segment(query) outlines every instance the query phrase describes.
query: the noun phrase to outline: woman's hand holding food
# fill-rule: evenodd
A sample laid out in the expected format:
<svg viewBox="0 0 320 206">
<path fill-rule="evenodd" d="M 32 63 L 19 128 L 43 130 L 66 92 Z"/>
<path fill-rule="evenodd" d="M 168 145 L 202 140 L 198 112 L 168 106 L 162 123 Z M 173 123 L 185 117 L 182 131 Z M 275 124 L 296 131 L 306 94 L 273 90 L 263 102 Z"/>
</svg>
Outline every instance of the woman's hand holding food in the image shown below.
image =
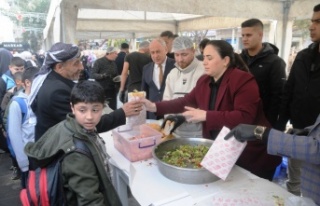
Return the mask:
<svg viewBox="0 0 320 206">
<path fill-rule="evenodd" d="M 147 99 L 142 99 L 141 101 L 145 106 L 146 110 L 150 112 L 156 112 L 157 110 L 155 103 L 152 102 Z"/>
<path fill-rule="evenodd" d="M 181 114 L 185 117 L 187 122 L 195 123 L 202 122 L 206 120 L 206 111 L 204 110 L 202 110 L 186 106 L 185 107 L 186 111 Z"/>
</svg>

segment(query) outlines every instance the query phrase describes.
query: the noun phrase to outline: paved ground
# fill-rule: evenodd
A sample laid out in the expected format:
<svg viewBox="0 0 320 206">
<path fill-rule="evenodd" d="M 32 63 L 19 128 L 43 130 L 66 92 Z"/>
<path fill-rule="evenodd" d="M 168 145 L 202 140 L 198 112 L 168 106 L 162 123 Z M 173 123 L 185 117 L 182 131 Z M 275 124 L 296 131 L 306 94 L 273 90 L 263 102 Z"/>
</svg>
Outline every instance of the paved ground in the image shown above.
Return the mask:
<svg viewBox="0 0 320 206">
<path fill-rule="evenodd" d="M 20 206 L 21 204 L 19 199 L 20 185 L 20 180 L 11 180 L 11 176 L 12 172 L 9 168 L 11 167 L 11 160 L 8 153 L 4 153 L 6 154 L 0 154 L 0 206 Z"/>
<path fill-rule="evenodd" d="M 20 206 L 21 204 L 19 199 L 20 185 L 20 180 L 12 180 L 10 179 L 12 171 L 10 170 L 9 169 L 11 165 L 11 160 L 8 153 L 5 154 L 0 154 L 0 206 Z M 274 182 L 285 188 L 286 175 L 286 171 L 284 167 L 278 171 L 278 175 L 274 180 Z M 139 205 L 136 200 L 132 197 L 130 197 L 129 200 L 129 206 L 139 206 Z"/>
</svg>

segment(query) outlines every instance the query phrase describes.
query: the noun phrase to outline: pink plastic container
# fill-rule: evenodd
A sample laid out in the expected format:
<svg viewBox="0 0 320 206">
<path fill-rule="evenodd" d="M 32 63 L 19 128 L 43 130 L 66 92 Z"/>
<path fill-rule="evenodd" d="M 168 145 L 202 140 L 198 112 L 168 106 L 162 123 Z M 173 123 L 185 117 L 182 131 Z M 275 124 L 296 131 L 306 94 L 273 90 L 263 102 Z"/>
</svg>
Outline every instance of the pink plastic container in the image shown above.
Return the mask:
<svg viewBox="0 0 320 206">
<path fill-rule="evenodd" d="M 133 162 L 147 159 L 152 157 L 152 151 L 154 147 L 160 143 L 162 135 L 163 134 L 144 124 L 139 126 L 135 126 L 132 128 L 119 127 L 113 130 L 112 131 L 114 143 L 115 148 L 122 154 L 130 161 Z"/>
</svg>

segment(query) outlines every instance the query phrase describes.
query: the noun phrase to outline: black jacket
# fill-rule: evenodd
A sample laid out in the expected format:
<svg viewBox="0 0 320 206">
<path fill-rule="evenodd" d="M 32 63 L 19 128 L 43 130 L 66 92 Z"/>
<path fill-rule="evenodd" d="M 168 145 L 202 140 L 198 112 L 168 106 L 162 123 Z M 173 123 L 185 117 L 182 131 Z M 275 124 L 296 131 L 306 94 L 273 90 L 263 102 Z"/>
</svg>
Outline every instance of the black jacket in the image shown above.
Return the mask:
<svg viewBox="0 0 320 206">
<path fill-rule="evenodd" d="M 277 129 L 284 130 L 287 122 L 289 119 L 294 128 L 304 128 L 313 124 L 314 124 L 320 112 L 320 62 L 319 43 L 313 43 L 307 48 L 299 52 L 296 57 L 293 64 L 287 81 L 284 90 L 281 107 L 281 111 L 278 126 L 277 124 Z"/>
<path fill-rule="evenodd" d="M 91 68 L 91 73 L 90 77 L 94 79 L 101 84 L 101 85 L 104 89 L 105 90 L 114 90 L 116 89 L 116 85 L 114 81 L 113 83 L 113 78 L 117 76 L 118 75 L 117 66 L 115 62 L 115 61 L 108 60 L 105 56 L 96 60 L 92 69 Z"/>
<path fill-rule="evenodd" d="M 285 70 L 286 63 L 277 55 L 279 51 L 277 47 L 269 43 L 263 43 L 263 48 L 256 56 L 252 57 L 249 56 L 247 50 L 242 50 L 241 56 L 248 66 L 250 71 L 254 76 L 258 84 L 261 98 L 263 102 L 263 109 L 267 119 L 272 126 L 276 126 L 275 125 L 278 119 L 280 105 L 282 92 L 286 77 Z"/>
<path fill-rule="evenodd" d="M 70 80 L 65 78 L 53 71 L 47 76 L 38 93 L 36 98 L 32 104 L 32 109 L 36 115 L 37 119 L 37 122 L 35 130 L 35 140 L 37 140 L 51 127 L 63 120 L 65 120 L 67 114 L 72 112 L 70 105 L 70 97 L 71 91 L 75 83 Z M 125 124 L 126 119 L 123 109 L 119 109 L 107 115 L 103 115 L 97 127 L 98 132 L 104 132 L 114 128 L 123 124 Z"/>
</svg>

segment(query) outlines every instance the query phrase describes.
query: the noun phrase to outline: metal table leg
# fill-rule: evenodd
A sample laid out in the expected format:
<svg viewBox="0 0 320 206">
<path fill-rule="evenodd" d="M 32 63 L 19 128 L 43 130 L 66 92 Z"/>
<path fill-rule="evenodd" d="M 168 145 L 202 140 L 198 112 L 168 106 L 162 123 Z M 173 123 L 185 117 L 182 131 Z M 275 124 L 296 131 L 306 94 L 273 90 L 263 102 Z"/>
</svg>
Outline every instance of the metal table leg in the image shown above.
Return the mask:
<svg viewBox="0 0 320 206">
<path fill-rule="evenodd" d="M 129 179 L 128 177 L 123 171 L 116 167 L 111 164 L 110 165 L 112 168 L 112 172 L 113 176 L 112 178 L 112 182 L 116 190 L 117 191 L 123 206 L 128 206 L 128 194 L 127 187 L 129 184 Z"/>
</svg>

